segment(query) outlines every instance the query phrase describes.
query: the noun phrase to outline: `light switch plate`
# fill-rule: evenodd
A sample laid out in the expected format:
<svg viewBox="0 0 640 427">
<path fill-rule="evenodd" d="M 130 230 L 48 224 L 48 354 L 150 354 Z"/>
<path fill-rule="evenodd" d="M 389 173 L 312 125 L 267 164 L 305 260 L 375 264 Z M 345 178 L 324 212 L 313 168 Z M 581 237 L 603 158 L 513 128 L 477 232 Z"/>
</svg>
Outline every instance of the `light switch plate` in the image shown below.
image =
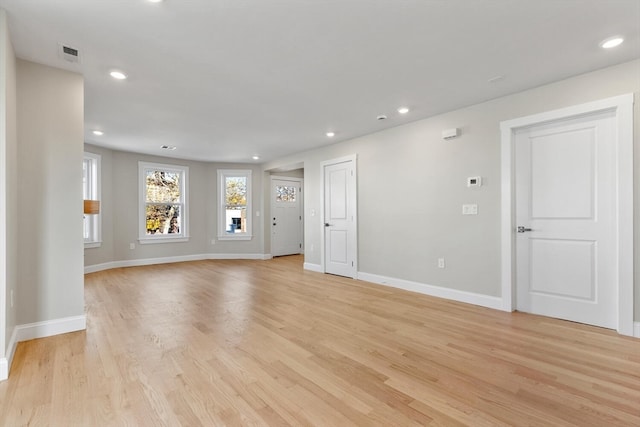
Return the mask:
<svg viewBox="0 0 640 427">
<path fill-rule="evenodd" d="M 465 215 L 477 215 L 478 213 L 478 205 L 476 204 L 464 204 L 462 207 L 462 214 Z"/>
</svg>

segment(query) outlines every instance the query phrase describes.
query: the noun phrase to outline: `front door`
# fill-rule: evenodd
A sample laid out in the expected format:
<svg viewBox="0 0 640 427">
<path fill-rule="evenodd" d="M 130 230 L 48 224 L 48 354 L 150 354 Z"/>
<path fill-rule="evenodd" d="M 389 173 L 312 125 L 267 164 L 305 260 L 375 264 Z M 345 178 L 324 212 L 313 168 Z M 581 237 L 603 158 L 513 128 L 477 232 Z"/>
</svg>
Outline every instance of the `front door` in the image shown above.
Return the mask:
<svg viewBox="0 0 640 427">
<path fill-rule="evenodd" d="M 616 142 L 615 113 L 606 111 L 539 125 L 518 130 L 515 137 L 516 185 L 516 222 L 518 229 L 516 236 L 517 266 L 517 310 L 615 329 L 617 325 L 616 200 Z"/>
<path fill-rule="evenodd" d="M 324 187 L 324 272 L 343 276 L 356 278 L 357 238 L 356 191 L 355 158 L 331 161 L 323 165 Z"/>
<path fill-rule="evenodd" d="M 302 252 L 302 179 L 298 178 L 277 178 L 273 177 L 271 181 L 271 212 L 272 216 L 271 227 L 271 250 L 273 256 L 277 256 L 299 254 Z"/>
</svg>

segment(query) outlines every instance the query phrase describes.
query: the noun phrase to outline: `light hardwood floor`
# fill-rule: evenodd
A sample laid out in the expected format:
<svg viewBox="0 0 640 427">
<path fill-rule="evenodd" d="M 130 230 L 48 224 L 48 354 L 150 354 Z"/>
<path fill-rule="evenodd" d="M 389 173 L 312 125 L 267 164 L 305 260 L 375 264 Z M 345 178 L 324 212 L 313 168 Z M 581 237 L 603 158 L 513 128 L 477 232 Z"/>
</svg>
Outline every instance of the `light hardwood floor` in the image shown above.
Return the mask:
<svg viewBox="0 0 640 427">
<path fill-rule="evenodd" d="M 105 426 L 225 426 L 339 426 L 484 425 L 589 426 L 640 425 L 640 340 L 617 335 L 613 331 L 520 313 L 506 313 L 438 299 L 359 281 L 303 271 L 301 256 L 262 261 L 205 261 L 110 270 L 86 275 L 87 331 L 19 343 L 9 380 L 0 384 L 0 426 Z"/>
</svg>

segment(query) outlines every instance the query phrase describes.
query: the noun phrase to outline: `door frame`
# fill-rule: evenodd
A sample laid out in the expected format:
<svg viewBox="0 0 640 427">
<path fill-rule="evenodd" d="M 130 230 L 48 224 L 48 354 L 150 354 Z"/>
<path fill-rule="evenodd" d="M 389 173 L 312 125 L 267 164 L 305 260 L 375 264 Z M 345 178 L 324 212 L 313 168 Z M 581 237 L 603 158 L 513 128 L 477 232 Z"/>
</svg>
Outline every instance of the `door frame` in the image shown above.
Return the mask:
<svg viewBox="0 0 640 427">
<path fill-rule="evenodd" d="M 354 236 L 352 236 L 352 245 L 354 252 L 354 265 L 352 278 L 357 280 L 358 266 L 358 223 L 357 200 L 357 154 L 352 154 L 346 156 L 320 162 L 320 181 L 322 188 L 321 192 L 320 215 L 320 229 L 321 271 L 326 274 L 325 245 L 325 182 L 325 167 L 337 164 L 351 161 L 353 167 L 354 179 L 351 183 L 351 196 L 352 210 L 354 217 Z"/>
<path fill-rule="evenodd" d="M 616 240 L 617 250 L 617 292 L 618 296 L 617 313 L 617 330 L 620 334 L 633 336 L 633 318 L 634 314 L 633 283 L 634 241 L 633 220 L 633 93 L 622 95 L 542 113 L 500 122 L 501 136 L 501 273 L 502 305 L 504 311 L 513 311 L 516 306 L 516 284 L 515 205 L 515 132 L 519 129 L 547 123 L 563 119 L 567 119 L 604 111 L 611 111 L 615 112 L 617 138 L 616 143 L 616 184 L 617 190 L 615 211 L 617 230 Z"/>
<path fill-rule="evenodd" d="M 301 215 L 300 226 L 301 244 L 303 245 L 300 249 L 300 254 L 304 254 L 304 191 L 302 190 L 304 183 L 304 178 L 275 175 L 270 175 L 269 204 L 270 217 L 273 217 L 273 197 L 275 196 L 273 192 L 273 180 L 296 181 L 301 189 L 299 193 L 300 201 L 300 217 Z M 271 250 L 271 254 L 273 254 L 273 221 L 269 221 L 270 226 L 269 231 L 271 234 L 270 240 Z"/>
</svg>

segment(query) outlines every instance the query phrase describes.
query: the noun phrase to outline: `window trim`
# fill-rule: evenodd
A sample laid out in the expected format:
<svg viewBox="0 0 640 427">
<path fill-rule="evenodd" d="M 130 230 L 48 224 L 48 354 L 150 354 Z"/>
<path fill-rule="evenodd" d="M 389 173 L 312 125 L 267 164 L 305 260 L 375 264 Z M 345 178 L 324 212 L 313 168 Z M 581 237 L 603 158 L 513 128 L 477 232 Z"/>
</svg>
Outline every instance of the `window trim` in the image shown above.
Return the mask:
<svg viewBox="0 0 640 427">
<path fill-rule="evenodd" d="M 93 187 L 90 192 L 91 194 L 91 199 L 101 201 L 101 155 L 89 152 L 83 152 L 83 163 L 87 160 L 91 161 L 92 166 L 89 172 L 91 175 L 91 187 Z M 84 247 L 85 249 L 101 247 L 102 241 L 101 225 L 102 223 L 102 208 L 99 213 L 86 217 L 90 222 L 90 226 L 93 230 L 93 240 L 84 240 Z"/>
<path fill-rule="evenodd" d="M 217 174 L 218 186 L 218 236 L 218 240 L 234 241 L 250 240 L 253 238 L 252 234 L 253 222 L 252 199 L 252 169 L 218 169 Z M 246 232 L 239 234 L 230 234 L 226 232 L 226 203 L 225 198 L 226 190 L 225 185 L 227 177 L 245 177 L 247 181 L 246 186 L 247 195 L 246 214 Z"/>
<path fill-rule="evenodd" d="M 189 241 L 189 225 L 188 192 L 189 166 L 166 164 L 138 161 L 139 183 L 139 193 L 138 197 L 139 207 L 139 228 L 138 243 L 143 244 L 174 243 Z M 146 170 L 161 170 L 173 172 L 178 172 L 182 174 L 181 185 L 182 222 L 179 234 L 171 235 L 146 235 Z"/>
</svg>

